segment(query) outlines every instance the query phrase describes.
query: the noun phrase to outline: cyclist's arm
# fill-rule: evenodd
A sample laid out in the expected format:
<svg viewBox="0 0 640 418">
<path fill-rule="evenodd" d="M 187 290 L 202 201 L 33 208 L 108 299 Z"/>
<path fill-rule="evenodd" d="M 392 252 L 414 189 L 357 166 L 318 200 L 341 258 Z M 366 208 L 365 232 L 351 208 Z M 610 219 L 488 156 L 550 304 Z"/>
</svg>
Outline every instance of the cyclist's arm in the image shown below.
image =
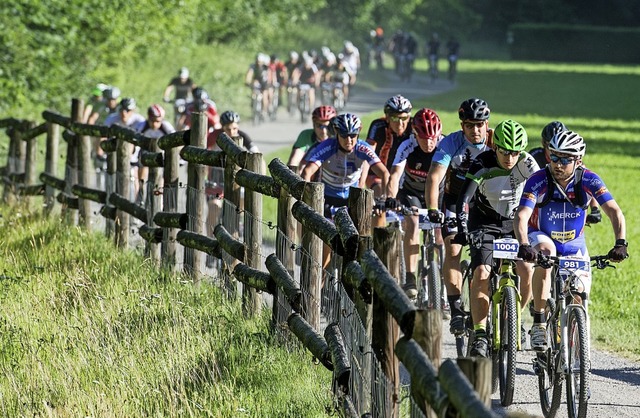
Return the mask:
<svg viewBox="0 0 640 418">
<path fill-rule="evenodd" d="M 301 161 L 305 154 L 305 152 L 303 149 L 293 147 L 287 165 L 290 166 L 294 166 L 299 167 Z"/>
<path fill-rule="evenodd" d="M 246 73 L 245 76 L 245 85 L 250 86 L 252 85 L 254 74 L 254 70 L 251 66 Z"/>
<path fill-rule="evenodd" d="M 465 228 L 468 220 L 469 208 L 469 204 L 476 192 L 478 188 L 478 184 L 477 180 L 467 177 L 464 182 L 457 201 L 456 206 L 456 213 L 459 224 L 464 223 Z"/>
<path fill-rule="evenodd" d="M 427 204 L 427 208 L 438 208 L 439 193 L 440 189 L 440 185 L 446 173 L 447 167 L 441 164 L 435 162 L 431 164 L 426 180 L 425 185 L 425 203 Z"/>
<path fill-rule="evenodd" d="M 320 167 L 317 163 L 310 163 L 306 164 L 303 170 L 301 175 L 304 180 L 307 181 L 311 181 L 311 180 Z"/>
<path fill-rule="evenodd" d="M 520 205 L 515 213 L 514 224 L 514 231 L 516 238 L 520 244 L 520 245 L 529 244 L 528 233 L 528 222 L 533 212 L 533 209 L 529 207 Z"/>
<path fill-rule="evenodd" d="M 361 188 L 365 188 L 366 186 L 366 181 L 370 168 L 370 166 L 368 162 L 364 162 L 361 168 L 361 174 L 358 183 L 358 187 Z"/>
<path fill-rule="evenodd" d="M 375 173 L 377 177 L 381 179 L 381 189 L 386 191 L 389 181 L 389 172 L 385 166 L 382 162 L 378 162 L 374 164 L 369 168 Z"/>
<path fill-rule="evenodd" d="M 386 189 L 386 195 L 389 197 L 396 197 L 399 189 L 399 182 L 403 172 L 404 172 L 404 168 L 406 164 L 406 159 L 402 163 L 393 166 L 391 170 L 388 185 Z"/>
<path fill-rule="evenodd" d="M 616 239 L 626 239 L 626 227 L 625 218 L 620 208 L 615 200 L 609 200 L 601 205 L 602 210 L 603 210 L 610 220 L 612 225 L 613 231 Z"/>
<path fill-rule="evenodd" d="M 172 84 L 168 84 L 170 85 L 167 85 L 163 93 L 163 98 L 165 101 L 169 101 L 170 100 L 170 96 L 173 90 L 174 90 L 174 85 Z"/>
</svg>

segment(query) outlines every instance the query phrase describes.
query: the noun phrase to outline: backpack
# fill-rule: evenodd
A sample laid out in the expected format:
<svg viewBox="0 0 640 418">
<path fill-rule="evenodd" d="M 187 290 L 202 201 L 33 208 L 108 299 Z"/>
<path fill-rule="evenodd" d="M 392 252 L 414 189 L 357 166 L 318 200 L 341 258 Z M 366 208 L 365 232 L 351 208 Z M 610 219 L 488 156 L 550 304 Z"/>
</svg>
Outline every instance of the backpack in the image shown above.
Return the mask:
<svg viewBox="0 0 640 418">
<path fill-rule="evenodd" d="M 584 167 L 580 166 L 576 168 L 574 182 L 574 198 L 572 199 L 562 193 L 564 197 L 559 199 L 553 197 L 556 188 L 558 187 L 556 182 L 553 178 L 549 166 L 545 166 L 545 170 L 548 187 L 548 189 L 542 201 L 536 204 L 536 207 L 542 207 L 547 205 L 551 201 L 562 201 L 567 200 L 575 207 L 585 210 L 588 208 L 587 197 L 585 192 L 582 187 L 582 182 L 584 171 Z"/>
</svg>

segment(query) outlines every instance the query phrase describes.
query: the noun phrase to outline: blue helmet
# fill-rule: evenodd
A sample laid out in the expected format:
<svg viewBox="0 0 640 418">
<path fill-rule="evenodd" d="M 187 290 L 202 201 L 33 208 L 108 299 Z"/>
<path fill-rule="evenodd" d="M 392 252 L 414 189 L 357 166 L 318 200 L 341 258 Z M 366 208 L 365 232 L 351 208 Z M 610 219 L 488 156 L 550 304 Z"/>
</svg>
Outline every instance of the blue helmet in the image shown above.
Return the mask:
<svg viewBox="0 0 640 418">
<path fill-rule="evenodd" d="M 343 113 L 333 118 L 331 122 L 334 128 L 334 131 L 341 136 L 356 135 L 360 133 L 362 126 L 361 120 L 355 115 L 347 113 Z"/>
</svg>

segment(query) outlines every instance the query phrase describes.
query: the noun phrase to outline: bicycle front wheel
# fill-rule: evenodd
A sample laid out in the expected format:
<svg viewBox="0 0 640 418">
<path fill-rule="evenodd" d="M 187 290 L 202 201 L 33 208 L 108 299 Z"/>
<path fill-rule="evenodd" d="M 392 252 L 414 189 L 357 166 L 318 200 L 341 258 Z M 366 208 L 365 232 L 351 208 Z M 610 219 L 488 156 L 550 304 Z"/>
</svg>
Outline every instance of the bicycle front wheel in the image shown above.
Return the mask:
<svg viewBox="0 0 640 418">
<path fill-rule="evenodd" d="M 543 414 L 546 418 L 554 418 L 560 405 L 563 385 L 563 379 L 561 379 L 556 367 L 556 359 L 559 358 L 559 342 L 557 338 L 559 334 L 558 323 L 558 316 L 554 315 L 555 307 L 555 300 L 549 297 L 546 304 L 545 316 L 547 319 L 547 340 L 548 348 L 546 352 L 537 354 L 534 365 L 534 369 L 538 377 L 538 384 L 540 403 Z"/>
<path fill-rule="evenodd" d="M 515 383 L 516 367 L 517 341 L 518 322 L 517 319 L 517 301 L 516 288 L 508 286 L 503 289 L 500 316 L 500 337 L 499 358 L 499 375 L 500 397 L 502 406 L 509 406 L 513 401 L 513 396 Z"/>
<path fill-rule="evenodd" d="M 441 280 L 440 276 L 439 267 L 437 261 L 432 259 L 429 263 L 427 278 L 428 294 L 427 292 L 428 300 L 428 306 L 430 309 L 439 310 L 441 309 L 441 302 L 442 298 L 441 291 Z M 433 258 L 433 253 L 430 257 Z"/>
<path fill-rule="evenodd" d="M 568 416 L 571 418 L 585 418 L 587 415 L 587 408 L 590 395 L 590 369 L 589 346 L 586 315 L 582 309 L 571 309 L 568 318 L 568 341 L 567 345 L 568 353 L 568 372 L 566 389 Z"/>
</svg>

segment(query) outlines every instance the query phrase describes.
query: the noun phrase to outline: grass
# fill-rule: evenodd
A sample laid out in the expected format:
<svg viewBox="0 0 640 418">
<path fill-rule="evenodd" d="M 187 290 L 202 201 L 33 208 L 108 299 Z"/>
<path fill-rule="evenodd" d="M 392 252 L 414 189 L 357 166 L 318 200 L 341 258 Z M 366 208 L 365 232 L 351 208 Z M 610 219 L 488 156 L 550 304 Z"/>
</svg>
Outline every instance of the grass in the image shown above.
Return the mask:
<svg viewBox="0 0 640 418">
<path fill-rule="evenodd" d="M 204 416 L 217 417 L 240 416 L 322 416 L 330 401 L 330 372 L 313 364 L 308 354 L 296 348 L 289 350 L 278 343 L 268 330 L 268 314 L 249 320 L 242 317 L 240 304 L 231 302 L 212 284 L 195 285 L 189 281 L 162 273 L 132 252 L 117 252 L 106 238 L 62 225 L 55 219 L 43 219 L 20 208 L 3 207 L 0 222 L 0 285 L 2 289 L 2 305 L 0 309 L 0 361 L 4 378 L 0 384 L 0 416 Z"/>
</svg>

